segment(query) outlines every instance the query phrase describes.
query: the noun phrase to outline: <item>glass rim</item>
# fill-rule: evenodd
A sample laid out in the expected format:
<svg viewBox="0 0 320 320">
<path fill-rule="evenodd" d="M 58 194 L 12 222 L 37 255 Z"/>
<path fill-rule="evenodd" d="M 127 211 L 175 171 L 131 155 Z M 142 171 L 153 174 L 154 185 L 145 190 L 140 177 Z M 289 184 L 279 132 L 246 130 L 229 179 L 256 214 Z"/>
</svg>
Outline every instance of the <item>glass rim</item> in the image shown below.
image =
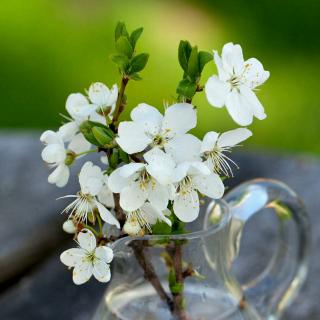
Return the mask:
<svg viewBox="0 0 320 320">
<path fill-rule="evenodd" d="M 136 236 L 138 237 L 130 236 L 126 236 L 117 240 L 112 243 L 111 247 L 117 247 L 117 245 L 124 242 L 141 241 L 152 241 L 168 239 L 173 240 L 193 239 L 207 236 L 215 233 L 224 228 L 228 224 L 231 219 L 231 215 L 228 203 L 223 199 L 219 199 L 217 200 L 212 200 L 206 205 L 205 212 L 203 220 L 202 229 L 181 234 L 157 235 L 149 234 L 142 236 Z M 216 206 L 222 208 L 221 217 L 220 221 L 215 224 L 208 224 L 208 217 Z M 199 219 L 199 215 L 197 219 Z"/>
</svg>

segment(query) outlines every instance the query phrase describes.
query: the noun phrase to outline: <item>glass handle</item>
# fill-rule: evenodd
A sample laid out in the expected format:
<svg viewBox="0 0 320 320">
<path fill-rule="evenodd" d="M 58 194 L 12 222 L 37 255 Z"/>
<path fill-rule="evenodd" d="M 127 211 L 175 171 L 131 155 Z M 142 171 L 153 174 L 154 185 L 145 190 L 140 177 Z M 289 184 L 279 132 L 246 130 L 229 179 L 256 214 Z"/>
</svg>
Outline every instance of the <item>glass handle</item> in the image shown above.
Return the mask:
<svg viewBox="0 0 320 320">
<path fill-rule="evenodd" d="M 257 179 L 242 184 L 229 192 L 224 198 L 229 204 L 232 216 L 232 220 L 230 228 L 233 242 L 233 248 L 232 252 L 233 258 L 238 254 L 240 241 L 244 225 L 251 218 L 266 208 L 272 209 L 278 218 L 279 224 L 279 232 L 277 248 L 274 253 L 272 258 L 264 270 L 259 276 L 242 285 L 245 292 L 245 297 L 259 312 L 265 319 L 278 319 L 284 310 L 293 300 L 304 281 L 306 277 L 308 266 L 310 235 L 309 219 L 302 202 L 295 192 L 283 183 L 273 180 Z"/>
</svg>

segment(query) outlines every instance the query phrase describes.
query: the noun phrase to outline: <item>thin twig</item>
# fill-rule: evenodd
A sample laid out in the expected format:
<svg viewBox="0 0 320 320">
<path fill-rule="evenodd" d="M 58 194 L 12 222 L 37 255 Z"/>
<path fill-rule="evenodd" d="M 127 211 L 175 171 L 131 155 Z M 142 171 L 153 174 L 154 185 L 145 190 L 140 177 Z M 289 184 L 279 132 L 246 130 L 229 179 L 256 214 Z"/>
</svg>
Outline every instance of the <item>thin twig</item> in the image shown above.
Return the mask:
<svg viewBox="0 0 320 320">
<path fill-rule="evenodd" d="M 144 245 L 145 241 L 138 240 L 136 241 L 132 241 L 130 244 L 134 252 L 136 258 L 139 264 L 142 268 L 144 271 L 144 276 L 147 281 L 149 281 L 157 293 L 161 300 L 162 300 L 167 303 L 168 307 L 169 307 L 170 311 L 173 311 L 173 301 L 165 291 L 157 275 L 149 258 L 145 255 L 147 249 Z"/>
</svg>

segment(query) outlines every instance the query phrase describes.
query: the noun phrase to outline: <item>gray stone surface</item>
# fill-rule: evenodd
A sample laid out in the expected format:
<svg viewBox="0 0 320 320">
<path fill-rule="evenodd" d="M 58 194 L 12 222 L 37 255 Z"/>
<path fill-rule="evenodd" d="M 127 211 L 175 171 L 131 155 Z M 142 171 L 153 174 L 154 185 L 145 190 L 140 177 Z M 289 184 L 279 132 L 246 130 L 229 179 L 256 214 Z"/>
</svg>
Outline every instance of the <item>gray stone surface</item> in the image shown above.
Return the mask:
<svg viewBox="0 0 320 320">
<path fill-rule="evenodd" d="M 64 204 L 53 200 L 57 197 L 70 192 L 77 187 L 72 183 L 69 190 L 58 190 L 46 183 L 48 173 L 39 156 L 41 147 L 38 141 L 38 134 L 13 136 L 0 134 L 0 178 L 0 271 L 8 278 L 25 271 L 24 276 L 18 279 L 0 295 L 0 319 L 10 320 L 72 319 L 86 320 L 90 318 L 106 287 L 94 280 L 79 288 L 71 283 L 71 275 L 59 261 L 59 254 L 63 249 L 64 238 L 61 229 L 59 212 Z M 285 156 L 261 152 L 235 153 L 234 158 L 242 169 L 236 173 L 236 178 L 229 182 L 231 187 L 251 178 L 263 177 L 279 179 L 288 184 L 302 196 L 311 217 L 312 225 L 312 243 L 313 251 L 310 271 L 307 282 L 296 301 L 283 318 L 292 320 L 311 319 L 320 319 L 320 288 L 318 279 L 320 274 L 319 252 L 320 238 L 320 217 L 318 211 L 320 203 L 319 193 L 320 189 L 320 161 L 309 157 L 297 156 Z M 270 252 L 270 244 L 261 246 L 265 250 L 257 252 L 256 259 L 260 261 L 262 256 Z M 262 241 L 258 234 L 254 235 L 248 239 L 253 246 Z M 44 261 L 26 273 L 26 267 L 43 260 Z M 45 256 L 50 253 L 51 257 L 46 260 Z"/>
<path fill-rule="evenodd" d="M 63 218 L 59 213 L 65 204 L 64 200 L 56 201 L 59 196 L 72 193 L 77 189 L 74 176 L 70 179 L 71 183 L 66 188 L 60 189 L 47 183 L 47 178 L 50 171 L 43 162 L 40 155 L 42 147 L 39 139 L 40 133 L 22 133 L 18 135 L 1 132 L 0 137 L 0 241 L 0 285 L 14 277 L 39 261 L 53 250 L 62 242 L 66 240 L 66 236 L 61 229 Z"/>
</svg>

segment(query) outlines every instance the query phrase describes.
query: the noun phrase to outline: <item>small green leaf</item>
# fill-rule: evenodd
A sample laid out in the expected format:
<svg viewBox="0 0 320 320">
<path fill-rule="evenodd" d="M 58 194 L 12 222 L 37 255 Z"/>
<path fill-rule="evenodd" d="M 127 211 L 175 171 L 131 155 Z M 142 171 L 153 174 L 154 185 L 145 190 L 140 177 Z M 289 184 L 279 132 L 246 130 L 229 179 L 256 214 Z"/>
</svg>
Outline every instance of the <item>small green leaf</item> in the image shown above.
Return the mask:
<svg viewBox="0 0 320 320">
<path fill-rule="evenodd" d="M 198 49 L 196 45 L 195 47 L 193 47 L 189 58 L 188 65 L 188 69 L 187 73 L 190 77 L 192 80 L 196 80 L 200 73 L 199 70 L 198 51 Z"/>
<path fill-rule="evenodd" d="M 143 80 L 142 79 L 142 78 L 138 73 L 134 73 L 130 75 L 130 79 L 137 81 Z"/>
<path fill-rule="evenodd" d="M 84 121 L 80 126 L 80 132 L 84 135 L 85 139 L 91 143 L 92 144 L 98 146 L 100 146 L 99 142 L 96 140 L 92 132 L 92 127 L 89 122 L 90 121 Z"/>
<path fill-rule="evenodd" d="M 121 162 L 127 163 L 131 162 L 130 161 L 129 155 L 121 149 L 119 149 L 119 158 L 123 161 Z"/>
<path fill-rule="evenodd" d="M 129 64 L 129 60 L 128 57 L 122 54 L 114 54 L 110 55 L 111 60 L 117 64 L 120 65 L 124 65 Z"/>
<path fill-rule="evenodd" d="M 116 168 L 119 162 L 119 150 L 115 148 L 112 153 L 109 159 L 109 166 L 114 169 Z"/>
<path fill-rule="evenodd" d="M 116 42 L 116 49 L 120 55 L 121 54 L 124 55 L 130 59 L 131 58 L 133 53 L 133 49 L 127 37 L 123 36 L 120 36 Z"/>
<path fill-rule="evenodd" d="M 171 228 L 168 224 L 163 221 L 157 221 L 157 223 L 152 226 L 152 234 L 157 235 L 166 235 L 171 234 L 172 229 Z"/>
<path fill-rule="evenodd" d="M 142 71 L 145 67 L 147 63 L 149 58 L 149 54 L 143 53 L 141 53 L 133 58 L 131 61 L 129 71 L 129 75 L 132 74 Z"/>
<path fill-rule="evenodd" d="M 138 40 L 140 37 L 143 31 L 143 28 L 142 27 L 137 29 L 132 32 L 129 39 L 131 44 L 133 48 L 134 49 Z"/>
<path fill-rule="evenodd" d="M 176 92 L 177 90 L 178 95 L 190 99 L 193 97 L 196 92 L 197 86 L 195 83 L 191 83 L 188 79 L 184 79 L 179 82 Z"/>
<path fill-rule="evenodd" d="M 192 49 L 190 44 L 188 41 L 182 40 L 181 40 L 179 44 L 178 53 L 178 58 L 180 65 L 185 72 L 189 71 L 188 70 L 188 63 L 190 55 Z"/>
<path fill-rule="evenodd" d="M 213 60 L 213 55 L 211 53 L 203 51 L 201 51 L 198 53 L 199 65 L 199 70 L 200 74 L 202 72 L 205 65 L 209 62 Z"/>
<path fill-rule="evenodd" d="M 125 24 L 122 22 L 118 22 L 116 27 L 115 30 L 115 41 L 116 41 L 122 36 L 127 37 L 128 39 L 129 35 L 126 28 Z"/>
<path fill-rule="evenodd" d="M 102 128 L 100 127 L 96 127 L 96 126 L 92 128 L 92 132 L 95 138 L 99 143 L 102 146 L 104 146 L 112 142 L 112 137 L 110 137 L 106 131 Z"/>
</svg>

